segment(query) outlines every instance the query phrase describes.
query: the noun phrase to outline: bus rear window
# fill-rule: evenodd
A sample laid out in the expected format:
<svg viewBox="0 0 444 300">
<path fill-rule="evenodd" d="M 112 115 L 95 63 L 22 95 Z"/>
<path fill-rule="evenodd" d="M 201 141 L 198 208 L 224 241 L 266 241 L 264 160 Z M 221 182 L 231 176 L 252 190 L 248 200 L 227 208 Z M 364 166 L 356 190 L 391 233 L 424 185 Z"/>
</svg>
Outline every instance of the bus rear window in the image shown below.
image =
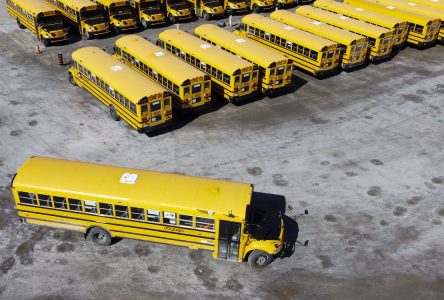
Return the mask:
<svg viewBox="0 0 444 300">
<path fill-rule="evenodd" d="M 250 81 L 250 75 L 248 72 L 247 74 L 243 74 L 242 77 L 242 83 L 244 83 Z"/>
<path fill-rule="evenodd" d="M 160 101 L 156 101 L 151 103 L 150 104 L 151 112 L 157 111 L 160 110 L 161 106 Z"/>
<path fill-rule="evenodd" d="M 193 94 L 198 93 L 202 92 L 201 91 L 201 84 L 196 84 L 192 86 L 192 92 Z"/>
<path fill-rule="evenodd" d="M 362 44 L 357 44 L 359 45 L 356 45 L 355 51 L 358 52 L 360 52 L 362 49 Z"/>
<path fill-rule="evenodd" d="M 145 103 L 144 105 L 141 105 L 141 113 L 143 114 L 148 112 L 148 107 Z"/>
<path fill-rule="evenodd" d="M 329 51 L 328 50 L 327 59 L 329 59 L 333 58 L 334 52 L 333 50 Z"/>
<path fill-rule="evenodd" d="M 284 69 L 285 71 L 284 67 L 278 67 L 277 70 L 276 74 L 277 76 L 285 74 L 284 73 Z"/>
</svg>

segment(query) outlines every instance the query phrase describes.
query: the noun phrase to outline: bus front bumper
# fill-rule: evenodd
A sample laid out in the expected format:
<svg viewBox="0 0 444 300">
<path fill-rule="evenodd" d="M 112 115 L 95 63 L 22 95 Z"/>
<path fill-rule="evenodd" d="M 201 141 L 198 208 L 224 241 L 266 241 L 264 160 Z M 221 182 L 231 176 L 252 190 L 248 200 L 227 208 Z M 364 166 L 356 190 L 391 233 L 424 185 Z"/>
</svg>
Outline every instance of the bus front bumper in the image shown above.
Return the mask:
<svg viewBox="0 0 444 300">
<path fill-rule="evenodd" d="M 90 36 L 93 37 L 105 35 L 107 35 L 111 32 L 110 31 L 109 29 L 104 29 L 106 30 L 98 31 L 93 31 L 89 32 Z"/>
<path fill-rule="evenodd" d="M 340 64 L 342 65 L 340 66 L 344 69 L 351 69 L 356 67 L 361 66 L 365 64 L 365 60 L 364 59 L 362 60 L 357 62 L 351 63 Z"/>
<path fill-rule="evenodd" d="M 240 95 L 235 95 L 228 98 L 229 101 L 232 102 L 237 102 L 248 99 L 256 97 L 258 95 L 258 91 L 256 89 L 255 91 L 248 94 Z"/>
</svg>

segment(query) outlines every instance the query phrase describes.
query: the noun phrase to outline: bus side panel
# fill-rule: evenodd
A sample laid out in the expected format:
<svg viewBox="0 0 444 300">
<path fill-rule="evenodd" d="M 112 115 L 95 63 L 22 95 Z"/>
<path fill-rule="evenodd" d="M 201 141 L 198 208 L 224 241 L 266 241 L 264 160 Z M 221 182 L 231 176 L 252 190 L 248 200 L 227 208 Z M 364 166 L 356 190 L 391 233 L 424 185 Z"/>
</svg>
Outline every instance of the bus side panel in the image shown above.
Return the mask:
<svg viewBox="0 0 444 300">
<path fill-rule="evenodd" d="M 23 25 L 34 34 L 37 35 L 36 29 L 34 21 L 32 21 L 26 18 L 21 14 L 13 9 L 12 7 L 8 6 L 7 8 L 9 13 L 11 17 L 17 20 L 18 19 L 22 25 Z"/>
</svg>

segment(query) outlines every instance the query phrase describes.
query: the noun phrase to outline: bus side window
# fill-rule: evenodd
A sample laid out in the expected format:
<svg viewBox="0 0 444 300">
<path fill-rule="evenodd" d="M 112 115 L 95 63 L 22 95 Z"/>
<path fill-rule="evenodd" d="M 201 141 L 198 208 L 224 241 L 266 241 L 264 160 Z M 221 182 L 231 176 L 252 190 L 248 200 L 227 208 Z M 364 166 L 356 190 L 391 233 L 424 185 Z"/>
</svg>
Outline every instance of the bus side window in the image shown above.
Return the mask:
<svg viewBox="0 0 444 300">
<path fill-rule="evenodd" d="M 67 209 L 66 200 L 64 197 L 61 197 L 53 196 L 54 203 L 54 207 L 56 208 Z"/>
<path fill-rule="evenodd" d="M 51 207 L 52 207 L 52 203 L 51 198 L 49 195 L 38 194 L 38 198 L 39 200 L 40 206 Z"/>
<path fill-rule="evenodd" d="M 35 194 L 34 193 L 22 192 L 17 193 L 19 194 L 20 203 L 29 204 L 37 205 L 37 199 Z"/>
<path fill-rule="evenodd" d="M 112 204 L 104 203 L 99 203 L 99 210 L 101 215 L 107 215 L 111 216 L 113 215 Z"/>
<path fill-rule="evenodd" d="M 82 204 L 81 200 L 68 198 L 68 202 L 70 210 L 75 211 L 82 211 Z"/>
<path fill-rule="evenodd" d="M 193 227 L 193 216 L 187 215 L 179 215 L 179 224 L 180 226 L 189 227 Z"/>
<path fill-rule="evenodd" d="M 85 199 L 84 204 L 86 214 L 87 213 L 93 214 L 97 214 L 97 206 L 95 201 L 86 201 Z"/>
<path fill-rule="evenodd" d="M 163 212 L 163 223 L 166 224 L 170 224 L 175 225 L 176 223 L 176 214 L 171 212 Z"/>
<path fill-rule="evenodd" d="M 144 220 L 144 210 L 141 208 L 137 208 L 131 207 L 131 219 L 138 220 Z"/>
<path fill-rule="evenodd" d="M 148 222 L 152 222 L 159 223 L 160 221 L 160 212 L 158 210 L 154 210 L 148 209 L 147 212 L 147 216 Z"/>
<path fill-rule="evenodd" d="M 127 206 L 115 205 L 115 213 L 116 217 L 127 218 L 128 218 L 128 208 Z"/>
<path fill-rule="evenodd" d="M 214 231 L 214 227 L 215 221 L 214 219 L 205 218 L 201 217 L 196 217 L 196 228 L 197 228 Z"/>
</svg>

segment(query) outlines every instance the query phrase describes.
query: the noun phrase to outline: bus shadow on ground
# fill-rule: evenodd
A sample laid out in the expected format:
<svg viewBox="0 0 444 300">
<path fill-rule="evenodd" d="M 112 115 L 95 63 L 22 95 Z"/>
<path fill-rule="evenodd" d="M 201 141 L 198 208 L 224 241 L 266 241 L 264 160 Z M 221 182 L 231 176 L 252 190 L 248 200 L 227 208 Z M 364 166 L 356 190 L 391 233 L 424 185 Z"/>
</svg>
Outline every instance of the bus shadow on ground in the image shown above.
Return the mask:
<svg viewBox="0 0 444 300">
<path fill-rule="evenodd" d="M 271 99 L 272 99 L 288 94 L 294 93 L 307 83 L 307 80 L 304 79 L 293 74 L 292 77 L 292 81 L 291 85 L 288 86 L 275 91 L 273 93 L 266 95 L 259 93 L 254 97 L 247 99 L 241 101 L 233 102 L 234 105 L 239 107 L 259 101 L 267 97 Z"/>
<path fill-rule="evenodd" d="M 281 195 L 258 192 L 253 192 L 251 203 L 253 209 L 262 213 L 260 223 L 261 226 L 267 230 L 263 233 L 263 237 L 270 236 L 277 234 L 273 231 L 279 230 L 280 226 L 280 220 L 279 216 L 282 216 L 284 223 L 284 244 L 280 258 L 289 257 L 294 253 L 296 245 L 299 231 L 298 224 L 294 218 L 285 215 L 286 203 L 285 196 Z"/>
<path fill-rule="evenodd" d="M 217 111 L 229 103 L 221 97 L 217 95 L 213 95 L 211 99 L 212 99 L 208 106 L 204 109 L 197 112 L 184 113 L 180 113 L 176 111 L 173 112 L 173 123 L 169 126 L 146 134 L 149 137 L 153 137 L 170 132 L 177 130 L 185 126 L 193 121 L 199 117 L 208 113 L 211 113 Z"/>
</svg>

